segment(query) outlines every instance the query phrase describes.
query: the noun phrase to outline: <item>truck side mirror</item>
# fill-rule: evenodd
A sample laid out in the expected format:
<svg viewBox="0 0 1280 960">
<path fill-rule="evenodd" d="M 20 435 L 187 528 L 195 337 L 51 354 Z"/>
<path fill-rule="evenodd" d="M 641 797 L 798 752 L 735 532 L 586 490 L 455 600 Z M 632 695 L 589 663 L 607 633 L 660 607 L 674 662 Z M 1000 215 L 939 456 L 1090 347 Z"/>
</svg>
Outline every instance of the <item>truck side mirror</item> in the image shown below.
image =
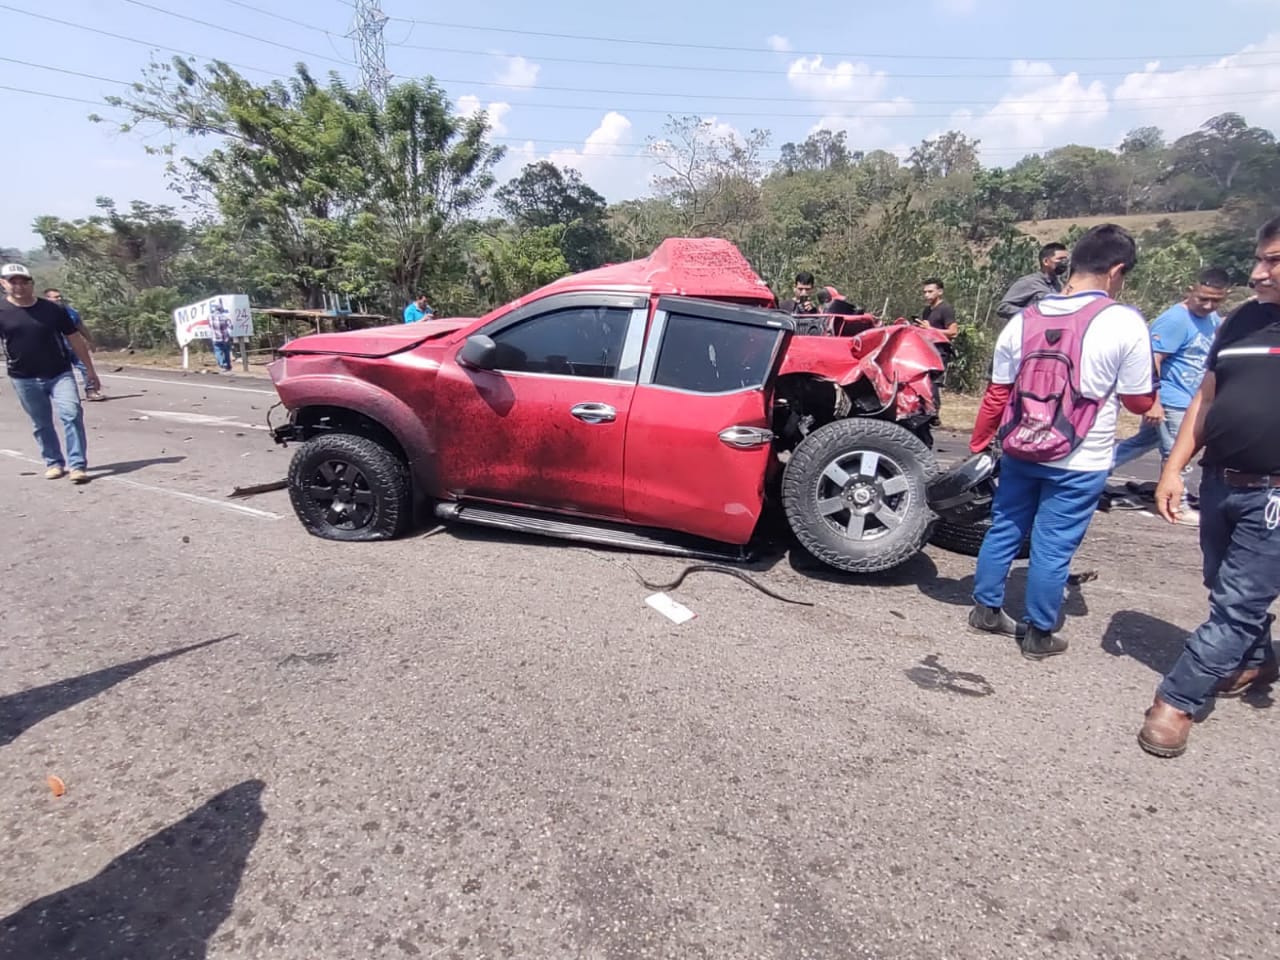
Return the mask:
<svg viewBox="0 0 1280 960">
<path fill-rule="evenodd" d="M 458 355 L 459 361 L 465 365 L 479 370 L 491 370 L 495 368 L 497 360 L 498 348 L 493 339 L 485 335 L 476 334 L 468 337 Z"/>
</svg>

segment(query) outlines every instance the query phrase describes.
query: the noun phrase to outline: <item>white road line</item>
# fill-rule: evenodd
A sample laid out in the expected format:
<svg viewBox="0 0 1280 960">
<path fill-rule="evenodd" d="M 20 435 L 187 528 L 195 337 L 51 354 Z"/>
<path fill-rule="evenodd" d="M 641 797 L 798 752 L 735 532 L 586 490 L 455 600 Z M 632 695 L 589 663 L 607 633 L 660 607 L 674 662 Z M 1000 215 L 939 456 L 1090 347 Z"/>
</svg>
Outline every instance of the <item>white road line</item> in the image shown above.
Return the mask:
<svg viewBox="0 0 1280 960">
<path fill-rule="evenodd" d="M 202 425 L 222 427 L 230 427 L 265 431 L 269 428 L 263 424 L 254 424 L 238 421 L 233 418 L 179 411 L 164 411 L 135 409 L 134 412 L 149 418 L 172 421 L 188 425 Z"/>
<path fill-rule="evenodd" d="M 145 377 L 116 374 L 100 374 L 102 380 L 118 380 L 153 383 L 202 389 L 208 389 L 248 393 L 270 396 L 278 396 L 274 391 L 232 386 L 196 381 L 189 382 L 185 380 Z"/>
<path fill-rule="evenodd" d="M 282 515 L 272 512 L 232 503 L 228 503 L 211 498 L 180 491 L 159 487 L 120 477 L 106 477 L 101 479 L 115 480 L 121 483 L 140 489 L 162 494 L 235 512 L 267 519 L 282 519 Z"/>
<path fill-rule="evenodd" d="M 112 481 L 139 489 L 242 514 L 267 519 L 278 520 L 284 518 L 279 514 L 234 503 L 226 502 L 212 498 L 143 483 L 122 477 L 108 475 L 92 479 L 95 482 Z M 34 464 L 43 467 L 43 461 L 23 455 L 17 451 L 6 449 L 0 449 L 0 455 Z"/>
</svg>

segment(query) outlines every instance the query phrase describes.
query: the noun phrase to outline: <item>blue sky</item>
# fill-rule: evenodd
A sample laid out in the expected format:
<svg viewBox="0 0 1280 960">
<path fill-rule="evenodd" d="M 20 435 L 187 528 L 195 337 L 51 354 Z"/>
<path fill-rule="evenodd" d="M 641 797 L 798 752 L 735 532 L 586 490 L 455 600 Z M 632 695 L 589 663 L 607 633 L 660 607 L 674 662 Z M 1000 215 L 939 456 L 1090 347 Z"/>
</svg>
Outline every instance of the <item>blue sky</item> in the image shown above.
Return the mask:
<svg viewBox="0 0 1280 960">
<path fill-rule="evenodd" d="M 1280 0 L 1222 0 L 1211 7 L 1185 0 L 1084 0 L 1031 6 L 1008 0 L 929 0 L 785 4 L 720 0 L 614 4 L 569 0 L 548 4 L 493 0 L 446 4 L 413 0 L 383 0 L 388 69 L 398 78 L 435 75 L 463 110 L 489 107 L 495 137 L 511 151 L 499 171 L 504 180 L 533 158 L 575 167 L 611 201 L 644 194 L 656 168 L 644 152 L 647 137 L 660 136 L 667 113 L 693 113 L 712 119 L 728 133 L 766 127 L 773 135 L 765 157 L 821 126 L 847 130 L 852 147 L 903 151 L 923 138 L 954 127 L 982 139 L 984 163 L 1009 165 L 1026 153 L 1072 142 L 1113 147 L 1129 128 L 1153 123 L 1178 136 L 1219 112 L 1238 110 L 1251 122 L 1280 131 Z M 137 79 L 154 49 L 165 58 L 177 50 L 234 63 L 252 80 L 266 82 L 305 59 L 318 76 L 332 69 L 358 81 L 349 32 L 354 9 L 345 0 L 4 0 L 6 49 L 0 55 L 0 86 L 93 101 L 120 88 L 108 81 Z M 142 139 L 87 120 L 90 111 L 112 116 L 110 108 L 3 89 L 6 118 L 5 200 L 0 215 L 0 245 L 33 247 L 32 219 L 41 213 L 75 218 L 92 214 L 95 196 L 174 203 L 158 160 L 145 155 Z M 94 75 L 102 80 L 57 73 L 14 60 Z"/>
</svg>

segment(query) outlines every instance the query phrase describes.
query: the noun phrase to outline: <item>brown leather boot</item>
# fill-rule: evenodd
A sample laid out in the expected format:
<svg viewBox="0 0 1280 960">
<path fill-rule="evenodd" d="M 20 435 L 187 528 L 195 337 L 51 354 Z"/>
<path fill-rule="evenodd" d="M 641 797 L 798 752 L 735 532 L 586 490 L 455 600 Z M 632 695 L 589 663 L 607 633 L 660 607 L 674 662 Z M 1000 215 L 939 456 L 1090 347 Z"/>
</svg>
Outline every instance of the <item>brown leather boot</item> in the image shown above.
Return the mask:
<svg viewBox="0 0 1280 960">
<path fill-rule="evenodd" d="M 1234 697 L 1242 695 L 1253 687 L 1264 687 L 1275 683 L 1280 677 L 1280 662 L 1274 660 L 1257 667 L 1239 671 L 1225 678 L 1215 692 L 1216 697 Z"/>
<path fill-rule="evenodd" d="M 1146 719 L 1138 735 L 1139 745 L 1147 752 L 1162 758 L 1177 757 L 1185 751 L 1193 720 L 1191 715 L 1163 701 L 1157 694 L 1152 705 L 1145 713 Z"/>
</svg>

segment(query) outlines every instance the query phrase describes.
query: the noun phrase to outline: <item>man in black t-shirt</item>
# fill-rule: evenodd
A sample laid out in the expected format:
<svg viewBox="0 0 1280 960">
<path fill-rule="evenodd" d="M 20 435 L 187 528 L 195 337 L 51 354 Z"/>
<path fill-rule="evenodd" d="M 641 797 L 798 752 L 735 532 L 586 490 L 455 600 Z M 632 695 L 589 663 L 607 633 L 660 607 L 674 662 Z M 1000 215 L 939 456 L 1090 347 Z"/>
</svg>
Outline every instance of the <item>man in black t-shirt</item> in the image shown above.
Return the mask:
<svg viewBox="0 0 1280 960">
<path fill-rule="evenodd" d="M 1236 696 L 1268 686 L 1280 678 L 1280 668 L 1272 642 L 1270 608 L 1280 594 L 1280 220 L 1279 216 L 1263 226 L 1257 236 L 1256 265 L 1250 280 L 1256 296 L 1222 322 L 1208 356 L 1204 379 L 1186 414 L 1156 491 L 1157 509 L 1165 519 L 1176 523 L 1180 512 L 1183 467 L 1203 448 L 1199 530 L 1205 582 L 1209 592 L 1209 618 L 1187 638 L 1184 652 L 1162 681 L 1138 737 L 1141 747 L 1161 757 L 1179 756 L 1185 749 L 1193 719 L 1213 696 Z"/>
<path fill-rule="evenodd" d="M 953 307 L 943 299 L 945 287 L 942 279 L 930 278 L 923 283 L 923 297 L 926 305 L 917 324 L 939 330 L 946 334 L 948 338 L 954 338 L 960 330 Z M 953 348 L 949 342 L 934 344 L 945 366 L 949 366 L 953 356 Z"/>
<path fill-rule="evenodd" d="M 99 389 L 96 371 L 86 342 L 63 306 L 35 296 L 32 276 L 24 265 L 12 263 L 0 267 L 0 278 L 8 295 L 0 301 L 0 341 L 3 345 L 11 384 L 24 410 L 28 414 L 47 469 L 45 475 L 49 480 L 63 477 L 68 466 L 73 483 L 87 482 L 86 440 L 79 392 L 64 344 L 64 336 L 88 372 L 88 387 Z M 54 422 L 55 411 L 62 424 L 66 445 L 65 461 Z"/>
<path fill-rule="evenodd" d="M 949 337 L 953 337 L 960 331 L 953 307 L 943 299 L 945 287 L 942 281 L 937 278 L 926 280 L 923 286 L 923 297 L 926 305 L 918 322 L 919 326 L 930 326 L 943 332 Z"/>
</svg>

